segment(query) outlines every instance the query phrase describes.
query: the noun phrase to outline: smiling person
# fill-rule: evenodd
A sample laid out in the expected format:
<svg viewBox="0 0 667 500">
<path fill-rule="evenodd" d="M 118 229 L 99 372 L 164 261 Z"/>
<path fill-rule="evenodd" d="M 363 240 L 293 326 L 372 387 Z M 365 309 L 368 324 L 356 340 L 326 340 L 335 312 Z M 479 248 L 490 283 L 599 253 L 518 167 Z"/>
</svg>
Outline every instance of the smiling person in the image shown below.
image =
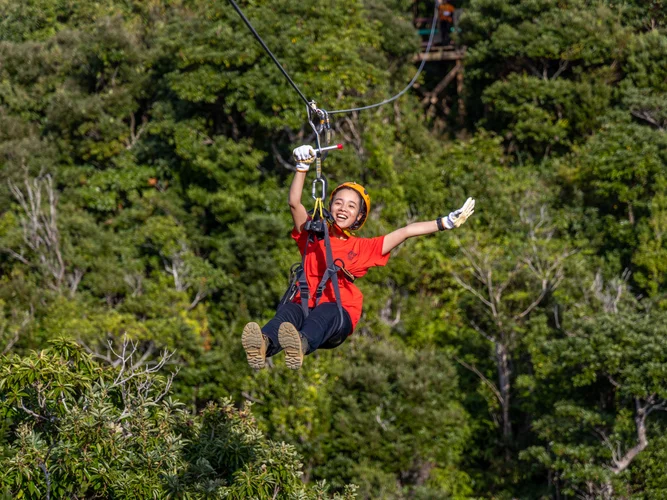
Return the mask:
<svg viewBox="0 0 667 500">
<path fill-rule="evenodd" d="M 243 329 L 242 342 L 250 366 L 256 369 L 264 367 L 266 358 L 285 350 L 286 365 L 294 370 L 301 367 L 304 356 L 317 350 L 337 347 L 352 333 L 362 314 L 363 296 L 359 289 L 341 271 L 338 276 L 342 316 L 338 307 L 331 281 L 327 284 L 316 307 L 314 294 L 327 268 L 324 239 L 309 242 L 304 268 L 310 294 L 307 318 L 304 313 L 298 291 L 293 300 L 280 306 L 275 316 L 263 328 L 254 322 L 248 323 Z M 369 195 L 364 187 L 354 182 L 345 182 L 331 192 L 329 211 L 333 219 L 330 224 L 330 240 L 333 259 L 342 262 L 346 271 L 356 278 L 364 276 L 370 267 L 385 265 L 389 259 L 391 250 L 410 237 L 424 235 L 458 227 L 474 212 L 475 200 L 469 197 L 463 207 L 446 216 L 430 221 L 411 223 L 386 235 L 373 238 L 363 238 L 352 235 L 350 231 L 357 231 L 363 226 L 370 212 L 371 202 Z M 304 183 L 310 164 L 315 160 L 315 151 L 308 145 L 296 148 L 293 153 L 296 163 L 296 172 L 290 188 L 288 201 L 294 224 L 292 236 L 303 256 L 309 234 L 304 228 L 310 216 L 301 202 Z"/>
</svg>

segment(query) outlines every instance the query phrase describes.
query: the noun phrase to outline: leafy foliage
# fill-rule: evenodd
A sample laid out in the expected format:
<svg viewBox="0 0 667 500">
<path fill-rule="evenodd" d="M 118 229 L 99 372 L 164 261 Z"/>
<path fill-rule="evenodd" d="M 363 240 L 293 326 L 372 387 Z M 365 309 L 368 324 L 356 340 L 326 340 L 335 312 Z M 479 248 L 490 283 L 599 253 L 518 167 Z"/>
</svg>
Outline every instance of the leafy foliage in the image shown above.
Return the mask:
<svg viewBox="0 0 667 500">
<path fill-rule="evenodd" d="M 536 432 L 549 444 L 545 447 L 536 447 L 528 450 L 524 456 L 535 458 L 547 467 L 555 471 L 566 495 L 584 491 L 589 495 L 609 497 L 615 494 L 623 496 L 642 489 L 643 480 L 638 470 L 631 481 L 621 479 L 628 474 L 627 468 L 636 455 L 649 446 L 648 427 L 654 427 L 654 419 L 663 420 L 658 413 L 665 410 L 667 401 L 663 383 L 665 370 L 664 345 L 667 340 L 662 323 L 656 320 L 664 315 L 626 314 L 602 315 L 580 323 L 568 337 L 546 342 L 541 352 L 535 356 L 539 378 L 565 380 L 561 373 L 567 373 L 571 381 L 570 387 L 561 387 L 569 399 L 555 404 L 554 413 L 535 422 Z"/>
<path fill-rule="evenodd" d="M 388 107 L 331 116 L 336 140 L 346 147 L 328 156 L 323 169 L 331 185 L 351 179 L 366 185 L 374 204 L 363 236 L 378 236 L 415 220 L 429 220 L 455 209 L 469 195 L 477 199 L 476 215 L 458 231 L 409 240 L 393 252 L 388 267 L 373 270 L 363 279 L 364 315 L 354 336 L 335 351 L 314 354 L 297 375 L 286 369 L 279 354 L 262 373 L 250 374 L 238 338 L 244 321 L 268 321 L 285 286 L 285 274 L 298 255 L 289 235 L 291 223 L 284 197 L 292 170 L 288 157 L 293 146 L 314 141 L 301 100 L 226 2 L 182 1 L 0 2 L 0 328 L 3 485 L 9 497 L 68 497 L 274 498 L 323 498 L 331 492 L 351 498 L 354 482 L 361 498 L 664 497 L 661 326 L 665 307 L 666 225 L 667 25 L 663 0 L 472 0 L 456 4 L 463 9 L 456 43 L 466 47 L 464 91 L 445 88 L 445 103 L 456 102 L 456 119 L 435 120 L 412 91 Z M 414 74 L 413 55 L 420 48 L 409 1 L 241 1 L 241 7 L 307 98 L 330 110 L 378 102 L 401 90 Z M 134 362 L 151 369 L 165 362 L 179 371 L 173 380 L 140 371 L 124 383 L 116 351 L 132 346 Z M 450 71 L 452 62 L 427 63 L 419 93 Z M 430 12 L 432 5 L 416 5 L 415 12 Z"/>
<path fill-rule="evenodd" d="M 322 485 L 306 489 L 301 480 L 301 463 L 292 446 L 267 440 L 258 430 L 249 409 L 236 410 L 228 400 L 218 404 L 210 403 L 200 415 L 190 416 L 182 404 L 168 397 L 171 380 L 155 374 L 154 368 L 126 366 L 127 358 L 121 358 L 122 370 L 101 366 L 77 344 L 63 340 L 54 340 L 51 347 L 23 358 L 15 356 L 3 358 L 0 368 L 0 386 L 3 396 L 0 408 L 5 430 L 1 449 L 2 463 L 2 483 L 11 498 L 70 498 L 74 496 L 92 498 L 274 498 L 278 497 L 323 498 L 326 488 Z M 345 498 L 349 498 L 353 490 L 348 488 Z"/>
</svg>

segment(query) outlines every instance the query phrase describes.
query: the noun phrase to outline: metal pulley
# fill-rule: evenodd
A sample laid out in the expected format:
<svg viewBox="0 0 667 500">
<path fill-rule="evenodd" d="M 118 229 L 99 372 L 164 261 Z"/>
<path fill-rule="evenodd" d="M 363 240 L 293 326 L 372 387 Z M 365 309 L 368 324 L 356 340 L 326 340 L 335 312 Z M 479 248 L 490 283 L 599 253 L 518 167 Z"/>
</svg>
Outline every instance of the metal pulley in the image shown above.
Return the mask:
<svg viewBox="0 0 667 500">
<path fill-rule="evenodd" d="M 321 176 L 321 165 L 327 154 L 323 149 L 328 146 L 332 136 L 330 122 L 328 113 L 324 110 L 318 108 L 315 101 L 311 101 L 307 107 L 308 115 L 308 121 L 316 136 L 317 147 L 316 152 L 316 175 L 318 180 Z"/>
<path fill-rule="evenodd" d="M 326 110 L 318 109 L 315 101 L 311 101 L 307 107 L 308 121 L 316 137 L 317 146 L 315 163 L 316 167 L 316 177 L 313 182 L 312 191 L 312 197 L 316 200 L 324 200 L 326 197 L 328 184 L 326 179 L 322 174 L 322 163 L 326 157 L 329 151 L 343 148 L 343 144 L 329 145 L 333 135 L 330 122 L 329 115 Z"/>
</svg>

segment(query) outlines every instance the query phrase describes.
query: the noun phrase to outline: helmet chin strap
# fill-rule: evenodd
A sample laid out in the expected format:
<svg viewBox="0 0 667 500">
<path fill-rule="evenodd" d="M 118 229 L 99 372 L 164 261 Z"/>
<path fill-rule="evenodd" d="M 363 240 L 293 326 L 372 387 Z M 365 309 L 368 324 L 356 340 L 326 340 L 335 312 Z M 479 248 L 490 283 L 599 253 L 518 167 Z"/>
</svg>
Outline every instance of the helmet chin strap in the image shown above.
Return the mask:
<svg viewBox="0 0 667 500">
<path fill-rule="evenodd" d="M 337 231 L 339 231 L 348 237 L 352 236 L 352 234 L 350 230 L 342 228 L 333 220 L 332 220 L 331 224 L 334 226 Z"/>
</svg>

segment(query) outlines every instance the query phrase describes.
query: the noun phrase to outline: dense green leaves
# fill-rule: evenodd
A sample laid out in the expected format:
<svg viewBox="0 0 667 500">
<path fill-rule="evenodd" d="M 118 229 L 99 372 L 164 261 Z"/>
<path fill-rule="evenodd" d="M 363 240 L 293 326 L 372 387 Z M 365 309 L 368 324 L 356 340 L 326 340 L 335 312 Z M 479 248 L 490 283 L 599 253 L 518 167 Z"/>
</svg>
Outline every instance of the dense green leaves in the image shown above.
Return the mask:
<svg viewBox="0 0 667 500">
<path fill-rule="evenodd" d="M 254 411 L 266 422 L 270 434 L 292 443 L 308 457 L 307 471 L 313 479 L 325 479 L 338 489 L 351 482 L 359 486 L 359 494 L 366 498 L 381 494 L 399 497 L 404 494 L 440 494 L 458 496 L 471 492 L 469 478 L 456 468 L 468 436 L 467 415 L 457 402 L 456 375 L 453 366 L 442 356 L 427 350 L 405 352 L 391 342 L 373 344 L 366 341 L 351 341 L 345 354 L 326 353 L 309 360 L 304 376 L 288 385 L 284 383 L 284 364 L 277 370 L 259 373 L 250 396 L 259 402 Z"/>
<path fill-rule="evenodd" d="M 267 441 L 257 428 L 249 409 L 236 410 L 229 401 L 208 405 L 202 413 L 194 416 L 185 411 L 183 404 L 168 398 L 171 380 L 156 374 L 156 367 L 134 365 L 129 353 L 134 345 L 125 343 L 117 370 L 100 366 L 76 344 L 58 339 L 47 349 L 23 358 L 5 357 L 0 365 L 0 388 L 3 393 L 0 409 L 5 431 L 0 447 L 4 465 L 0 475 L 5 493 L 14 498 L 70 498 L 74 496 L 92 498 L 277 498 L 324 498 L 326 487 L 305 488 L 300 478 L 302 466 L 294 449 L 289 445 Z"/>
<path fill-rule="evenodd" d="M 663 314 L 621 314 L 615 315 L 604 314 L 577 323 L 566 338 L 549 341 L 535 355 L 538 379 L 558 379 L 569 400 L 556 403 L 553 415 L 546 416 L 535 423 L 535 430 L 549 444 L 544 447 L 530 449 L 524 456 L 536 459 L 558 474 L 566 492 L 582 491 L 588 488 L 592 494 L 604 496 L 622 495 L 626 492 L 641 490 L 643 482 L 641 468 L 630 481 L 627 468 L 638 453 L 652 444 L 648 429 L 655 427 L 654 421 L 662 419 L 660 412 L 664 411 L 667 394 L 664 387 L 667 364 L 664 356 L 667 339 L 661 319 Z M 591 393 L 607 397 L 590 398 Z M 565 373 L 571 382 L 565 386 Z"/>
<path fill-rule="evenodd" d="M 667 42 L 664 1 L 472 0 L 464 3 L 457 43 L 466 46 L 464 91 L 443 90 L 444 104 L 455 102 L 459 120 L 423 113 L 416 91 L 375 110 L 331 116 L 336 139 L 346 146 L 328 156 L 323 169 L 331 185 L 348 180 L 365 183 L 374 202 L 363 236 L 378 236 L 415 220 L 429 220 L 455 209 L 470 195 L 478 200 L 475 215 L 458 230 L 409 240 L 394 251 L 387 267 L 371 270 L 359 284 L 365 296 L 364 314 L 355 334 L 338 349 L 309 356 L 301 372 L 290 372 L 279 354 L 262 373 L 251 374 L 238 339 L 244 322 L 269 320 L 286 284 L 286 272 L 299 257 L 289 234 L 292 222 L 285 202 L 292 147 L 314 141 L 302 101 L 227 2 L 179 1 L 18 2 L 0 1 L 0 350 L 3 354 L 0 401 L 4 417 L 0 462 L 7 497 L 43 498 L 50 486 L 51 497 L 324 498 L 326 489 L 351 498 L 354 483 L 361 498 L 658 498 L 665 495 L 662 330 L 667 264 L 667 154 Z M 414 74 L 419 38 L 412 24 L 411 1 L 241 1 L 241 7 L 307 98 L 330 110 L 379 102 L 404 87 Z M 136 346 L 137 377 L 119 383 L 121 346 Z M 450 71 L 452 62 L 428 63 L 419 93 Z M 164 361 L 164 349 L 173 354 L 164 370 L 180 368 L 168 392 L 168 379 L 140 371 Z M 312 203 L 307 185 L 303 204 Z"/>
</svg>

